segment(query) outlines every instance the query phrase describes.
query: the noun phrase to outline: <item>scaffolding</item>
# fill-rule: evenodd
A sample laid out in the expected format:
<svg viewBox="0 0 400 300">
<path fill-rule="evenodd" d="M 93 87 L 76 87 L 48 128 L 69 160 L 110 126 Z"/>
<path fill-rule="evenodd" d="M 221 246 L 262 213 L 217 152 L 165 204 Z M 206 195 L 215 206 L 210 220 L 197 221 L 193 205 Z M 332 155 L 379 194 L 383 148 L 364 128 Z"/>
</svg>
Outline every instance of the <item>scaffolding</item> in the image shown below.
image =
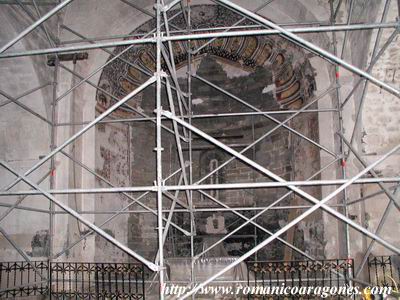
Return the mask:
<svg viewBox="0 0 400 300">
<path fill-rule="evenodd" d="M 16 179 L 0 191 L 0 196 L 21 196 L 13 205 L 1 204 L 6 210 L 0 217 L 0 223 L 15 209 L 48 213 L 50 220 L 50 261 L 56 259 L 90 235 L 96 233 L 121 250 L 153 271 L 160 287 L 160 299 L 164 299 L 163 288 L 166 282 L 166 273 L 164 247 L 168 232 L 172 226 L 190 238 L 192 267 L 191 282 L 196 283 L 181 299 L 191 297 L 202 288 L 250 257 L 267 245 L 277 240 L 312 262 L 317 259 L 280 237 L 285 233 L 314 212 L 321 209 L 345 224 L 348 260 L 350 253 L 349 227 L 371 239 L 352 280 L 356 284 L 369 284 L 359 277 L 371 252 L 374 243 L 378 243 L 394 253 L 400 255 L 400 249 L 380 236 L 381 230 L 392 208 L 400 209 L 400 201 L 397 196 L 399 177 L 381 177 L 374 171 L 375 167 L 399 150 L 399 144 L 369 166 L 354 147 L 355 136 L 369 83 L 400 98 L 400 90 L 370 74 L 374 66 L 399 33 L 400 22 L 385 22 L 391 0 L 385 0 L 381 23 L 352 23 L 351 19 L 354 0 L 350 0 L 347 24 L 337 24 L 336 17 L 344 1 L 330 1 L 331 21 L 325 24 L 277 24 L 256 13 L 274 0 L 267 1 L 255 11 L 251 11 L 228 0 L 212 0 L 217 5 L 221 5 L 243 16 L 243 20 L 251 20 L 258 25 L 243 25 L 236 23 L 230 27 L 197 29 L 191 27 L 191 8 L 195 1 L 155 1 L 155 13 L 150 12 L 127 0 L 120 0 L 156 20 L 156 28 L 146 34 L 127 35 L 87 38 L 64 25 L 59 26 L 79 36 L 79 40 L 67 41 L 62 44 L 49 33 L 43 24 L 70 4 L 74 0 L 55 1 L 0 1 L 0 4 L 18 5 L 28 14 L 27 6 L 33 6 L 40 17 L 33 17 L 34 23 L 0 48 L 0 59 L 51 54 L 55 55 L 54 81 L 40 86 L 16 97 L 0 92 L 8 101 L 1 104 L 15 103 L 51 126 L 51 151 L 23 173 L 17 172 L 6 162 L 0 160 L 0 165 L 14 175 Z M 278 35 L 327 61 L 335 67 L 341 67 L 358 76 L 358 80 L 346 98 L 342 100 L 338 76 L 335 86 L 316 96 L 300 109 L 280 111 L 262 111 L 252 106 L 244 100 L 192 72 L 192 56 L 202 49 L 192 49 L 190 42 L 197 39 L 209 39 L 207 45 L 219 37 Z M 128 123 L 150 121 L 156 124 L 156 180 L 153 186 L 118 187 L 68 154 L 64 149 L 97 124 L 124 122 Z M 56 130 L 60 126 L 70 126 L 78 123 L 56 123 L 57 102 L 86 82 L 98 90 L 102 89 L 88 81 L 92 76 L 123 55 L 127 50 L 140 44 L 151 44 L 155 46 L 156 71 L 136 89 L 121 99 L 115 98 L 116 102 L 92 121 L 79 123 L 81 129 L 59 145 L 55 145 Z M 310 142 L 333 157 L 332 161 L 307 180 L 299 181 L 287 181 L 243 154 L 280 127 L 284 128 Z M 193 120 L 199 118 L 220 118 L 229 116 L 264 116 L 276 123 L 274 128 L 240 151 L 236 150 L 192 125 Z M 206 253 L 249 223 L 267 233 L 269 237 L 202 282 L 196 282 L 193 264 Z M 101 228 L 120 214 L 132 214 L 150 213 L 157 216 L 157 228 L 158 246 L 156 259 L 151 261 L 128 247 Z M 348 207 L 370 198 L 349 199 L 347 192 L 350 186 L 357 184 L 378 184 L 384 193 L 390 200 L 375 232 L 369 230 L 352 220 L 347 211 Z M 300 114 L 328 112 L 336 115 L 339 125 L 340 153 L 335 153 L 287 125 L 289 121 Z M 201 211 L 230 211 L 245 221 L 201 253 L 195 253 L 194 242 L 196 228 L 194 214 Z M 252 112 L 216 114 L 192 114 L 191 78 L 196 78 L 231 98 L 251 108 Z M 110 186 L 106 188 L 56 189 L 51 174 L 55 167 L 54 157 L 59 152 Z M 208 190 L 269 188 L 287 187 L 287 193 L 266 207 L 247 207 L 233 208 L 207 193 Z M 78 212 L 57 199 L 56 195 L 81 194 L 99 194 L 104 193 L 121 193 L 132 201 L 120 210 Z M 229 154 L 231 158 L 197 182 L 193 182 L 192 165 L 192 135 L 196 135 Z M 345 61 L 343 57 L 349 32 L 357 30 L 378 30 L 371 59 L 367 68 L 363 70 Z M 113 57 L 86 77 L 75 74 L 59 61 L 60 54 L 96 49 L 108 52 Z M 235 159 L 241 161 L 274 181 L 272 182 L 226 183 L 203 184 L 205 180 Z M 54 217 L 63 213 L 69 214 L 91 230 L 60 253 L 53 253 Z M 309 206 L 286 206 L 287 209 L 303 209 L 302 213 L 274 233 L 257 223 L 257 218 L 269 211 L 282 208 L 276 206 L 292 194 L 296 194 L 310 202 Z M 149 86 L 156 86 L 156 97 L 155 118 L 128 106 L 142 116 L 122 119 L 105 119 L 111 114 Z M 52 116 L 50 120 L 38 114 L 17 100 L 49 85 L 53 85 Z M 167 177 L 163 177 L 162 141 L 163 129 L 174 135 L 178 154 L 180 168 Z M 18 52 L 6 51 L 34 30 L 44 30 L 51 48 Z M 184 41 L 188 46 L 187 69 L 188 89 L 184 92 L 179 84 L 173 53 L 175 41 Z M 358 87 L 362 88 L 355 121 L 350 141 L 345 138 L 342 114 Z M 301 33 L 332 33 L 333 54 L 300 37 Z M 80 82 L 62 95 L 57 95 L 58 73 L 61 68 L 79 77 Z M 42 195 L 51 202 L 49 210 L 25 207 L 20 205 L 28 195 Z M 320 200 L 301 189 L 306 186 L 336 186 L 335 190 Z M 338 107 L 330 109 L 309 109 L 312 105 L 333 92 L 337 95 Z M 16 244 L 5 230 L 0 227 L 0 232 L 32 267 L 44 282 L 49 279 L 38 271 L 28 255 Z M 196 208 L 193 204 L 193 194 L 195 190 L 222 207 L 220 208 Z M 167 13 L 176 7 L 186 18 L 187 28 L 174 28 Z M 364 168 L 355 176 L 347 177 L 345 163 L 350 155 L 354 156 Z M 327 180 L 313 179 L 332 165 L 340 166 L 342 178 Z M 172 221 L 173 214 L 190 213 L 190 232 Z M 50 160 L 50 171 L 36 183 L 27 177 Z M 111 214 L 106 221 L 99 225 L 92 224 L 83 214 Z M 149 193 L 157 194 L 157 210 L 152 209 L 139 200 Z M 336 32 L 345 32 L 342 50 L 337 51 Z M 170 110 L 161 107 L 162 90 L 165 86 Z M 394 31 L 387 41 L 380 47 L 383 29 L 390 29 Z M 33 190 L 11 190 L 20 182 L 27 183 Z M 166 194 L 174 199 L 170 209 L 165 209 L 163 205 Z M 51 189 L 45 190 L 38 185 L 49 176 Z M 179 185 L 167 185 L 167 180 L 179 174 Z M 106 49 L 121 46 L 127 47 L 117 55 Z M 338 196 L 342 197 L 343 203 L 329 206 L 329 201 Z M 272 116 L 283 113 L 290 115 L 283 121 L 278 121 Z M 180 191 L 185 193 L 185 201 L 169 193 Z M 188 147 L 189 163 L 184 160 L 183 143 Z M 40 15 L 39 5 L 52 8 L 44 15 Z M 241 213 L 246 210 L 255 212 L 254 216 L 250 218 Z M 131 196 L 131 192 L 142 192 L 142 196 L 135 198 Z M 162 59 L 166 62 L 168 73 L 162 70 Z M 139 204 L 143 209 L 129 210 L 135 204 Z M 394 188 L 387 188 L 383 183 L 395 183 Z M 174 92 L 180 107 L 175 109 Z M 64 212 L 56 211 L 55 206 L 61 208 Z M 175 208 L 178 203 L 185 208 Z M 166 122 L 172 123 L 172 127 L 166 126 Z M 343 208 L 343 214 L 336 209 Z"/>
</svg>

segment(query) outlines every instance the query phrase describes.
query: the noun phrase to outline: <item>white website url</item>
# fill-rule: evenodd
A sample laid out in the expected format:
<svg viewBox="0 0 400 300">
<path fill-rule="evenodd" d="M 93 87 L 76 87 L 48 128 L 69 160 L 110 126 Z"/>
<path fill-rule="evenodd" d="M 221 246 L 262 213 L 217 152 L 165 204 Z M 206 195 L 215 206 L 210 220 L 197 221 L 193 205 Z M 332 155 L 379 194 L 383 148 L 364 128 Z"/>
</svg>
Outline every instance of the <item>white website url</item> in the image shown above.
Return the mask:
<svg viewBox="0 0 400 300">
<path fill-rule="evenodd" d="M 363 294 L 363 292 L 374 295 L 389 295 L 393 292 L 391 287 L 378 287 L 380 286 L 369 287 L 362 289 L 356 286 L 345 285 L 336 287 L 337 286 L 286 286 L 284 283 L 279 286 L 248 286 L 244 285 L 228 286 L 224 285 L 218 286 L 212 285 L 201 287 L 196 294 L 201 295 L 248 295 L 271 296 L 318 296 L 322 298 L 325 298 L 333 296 L 350 296 Z M 164 295 L 174 295 L 180 297 L 197 286 L 186 286 L 173 284 L 163 286 Z"/>
</svg>

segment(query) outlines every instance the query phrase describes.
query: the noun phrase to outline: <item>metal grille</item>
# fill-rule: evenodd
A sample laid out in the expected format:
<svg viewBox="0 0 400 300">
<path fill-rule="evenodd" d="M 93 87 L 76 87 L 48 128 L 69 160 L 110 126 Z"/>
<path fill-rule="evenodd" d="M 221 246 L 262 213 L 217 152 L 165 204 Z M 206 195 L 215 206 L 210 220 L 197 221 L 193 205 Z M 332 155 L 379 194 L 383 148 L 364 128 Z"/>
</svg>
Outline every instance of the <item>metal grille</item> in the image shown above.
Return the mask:
<svg viewBox="0 0 400 300">
<path fill-rule="evenodd" d="M 145 299 L 145 295 L 144 268 L 143 264 L 131 263 L 88 263 L 54 262 L 50 263 L 50 271 L 48 262 L 32 262 L 32 265 L 26 262 L 4 262 L 0 264 L 0 298 L 10 298 L 43 295 L 50 295 L 50 298 L 57 299 Z M 34 268 L 42 275 L 43 279 L 34 271 Z"/>
<path fill-rule="evenodd" d="M 373 257 L 368 259 L 368 263 L 369 281 L 373 284 L 379 286 L 388 286 L 395 287 L 395 281 L 397 285 L 400 281 L 400 256 L 379 256 Z"/>
<path fill-rule="evenodd" d="M 51 263 L 51 281 L 52 285 L 51 292 L 52 297 L 62 299 L 66 298 L 85 299 L 144 299 L 144 268 L 142 264 L 126 263 Z"/>
<path fill-rule="evenodd" d="M 283 285 L 293 287 L 314 287 L 318 286 L 341 287 L 349 283 L 350 277 L 352 277 L 354 272 L 352 259 L 325 260 L 311 261 L 307 260 L 301 261 L 289 261 L 285 262 L 277 261 L 251 261 L 247 262 L 248 276 L 248 286 L 271 287 L 275 287 Z M 266 296 L 248 295 L 249 299 L 257 298 L 258 299 L 269 299 L 270 296 Z"/>
<path fill-rule="evenodd" d="M 31 296 L 44 295 L 48 294 L 48 288 L 47 281 L 44 281 L 38 274 L 42 275 L 42 277 L 46 278 L 48 273 L 48 262 L 37 261 L 32 263 L 22 262 L 0 262 L 0 298 L 10 298 Z"/>
</svg>

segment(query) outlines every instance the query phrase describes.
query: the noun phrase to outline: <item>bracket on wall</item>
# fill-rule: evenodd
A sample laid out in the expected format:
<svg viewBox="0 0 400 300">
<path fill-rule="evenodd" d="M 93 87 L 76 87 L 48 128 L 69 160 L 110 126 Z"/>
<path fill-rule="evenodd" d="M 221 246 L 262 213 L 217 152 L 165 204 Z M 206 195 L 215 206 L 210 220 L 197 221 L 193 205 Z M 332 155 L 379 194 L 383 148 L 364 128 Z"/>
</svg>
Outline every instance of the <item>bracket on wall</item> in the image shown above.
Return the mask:
<svg viewBox="0 0 400 300">
<path fill-rule="evenodd" d="M 89 56 L 87 52 L 76 52 L 72 53 L 60 54 L 58 56 L 58 60 L 61 61 L 73 61 L 74 64 L 76 64 L 76 62 L 80 60 L 84 60 L 88 59 Z M 48 56 L 47 57 L 47 65 L 52 67 L 55 66 L 55 62 L 57 58 L 57 56 L 55 55 L 50 55 Z"/>
</svg>

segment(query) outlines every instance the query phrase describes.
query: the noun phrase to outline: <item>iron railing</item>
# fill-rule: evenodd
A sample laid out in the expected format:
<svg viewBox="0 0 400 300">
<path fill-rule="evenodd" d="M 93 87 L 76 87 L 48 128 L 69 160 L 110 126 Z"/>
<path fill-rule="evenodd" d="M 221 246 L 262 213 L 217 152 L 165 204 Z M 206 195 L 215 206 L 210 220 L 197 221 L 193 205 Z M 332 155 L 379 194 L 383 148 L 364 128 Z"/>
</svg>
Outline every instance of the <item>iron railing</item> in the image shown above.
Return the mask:
<svg viewBox="0 0 400 300">
<path fill-rule="evenodd" d="M 22 262 L 0 262 L 0 299 L 43 295 L 55 299 L 145 299 L 145 269 L 143 264 L 133 263 L 82 263 L 37 261 L 32 263 Z M 336 259 L 335 260 L 301 261 L 247 261 L 248 286 L 271 287 L 285 285 L 285 286 L 312 287 L 320 286 L 339 287 L 349 284 L 353 275 L 353 259 Z M 393 284 L 392 278 L 399 283 L 399 268 L 398 263 L 400 257 L 386 256 L 381 256 L 368 259 L 369 280 L 372 284 L 389 286 Z M 267 299 L 262 296 L 257 299 Z"/>
<path fill-rule="evenodd" d="M 278 287 L 283 285 L 286 287 L 309 287 L 326 286 L 339 288 L 349 283 L 354 274 L 353 259 L 334 259 L 330 260 L 324 260 L 312 261 L 308 260 L 298 261 L 247 261 L 248 279 L 248 285 L 266 288 Z M 252 295 L 248 294 L 248 299 L 256 298 L 259 299 L 270 299 L 269 295 Z"/>
<path fill-rule="evenodd" d="M 49 299 L 141 299 L 145 299 L 145 272 L 143 264 L 133 263 L 92 263 L 50 262 L 43 261 L 30 264 L 26 262 L 12 262 L 0 263 L 0 299 L 33 296 L 50 296 Z"/>
<path fill-rule="evenodd" d="M 390 286 L 394 288 L 396 284 L 399 284 L 400 280 L 400 255 L 394 255 L 392 256 L 382 256 L 372 257 L 368 259 L 368 264 L 369 282 L 375 285 L 380 286 Z"/>
<path fill-rule="evenodd" d="M 34 296 L 44 295 L 48 294 L 48 282 L 40 277 L 47 278 L 48 274 L 48 262 L 44 261 L 36 261 L 31 263 L 23 262 L 0 262 L 0 298 L 10 298 Z"/>
</svg>

